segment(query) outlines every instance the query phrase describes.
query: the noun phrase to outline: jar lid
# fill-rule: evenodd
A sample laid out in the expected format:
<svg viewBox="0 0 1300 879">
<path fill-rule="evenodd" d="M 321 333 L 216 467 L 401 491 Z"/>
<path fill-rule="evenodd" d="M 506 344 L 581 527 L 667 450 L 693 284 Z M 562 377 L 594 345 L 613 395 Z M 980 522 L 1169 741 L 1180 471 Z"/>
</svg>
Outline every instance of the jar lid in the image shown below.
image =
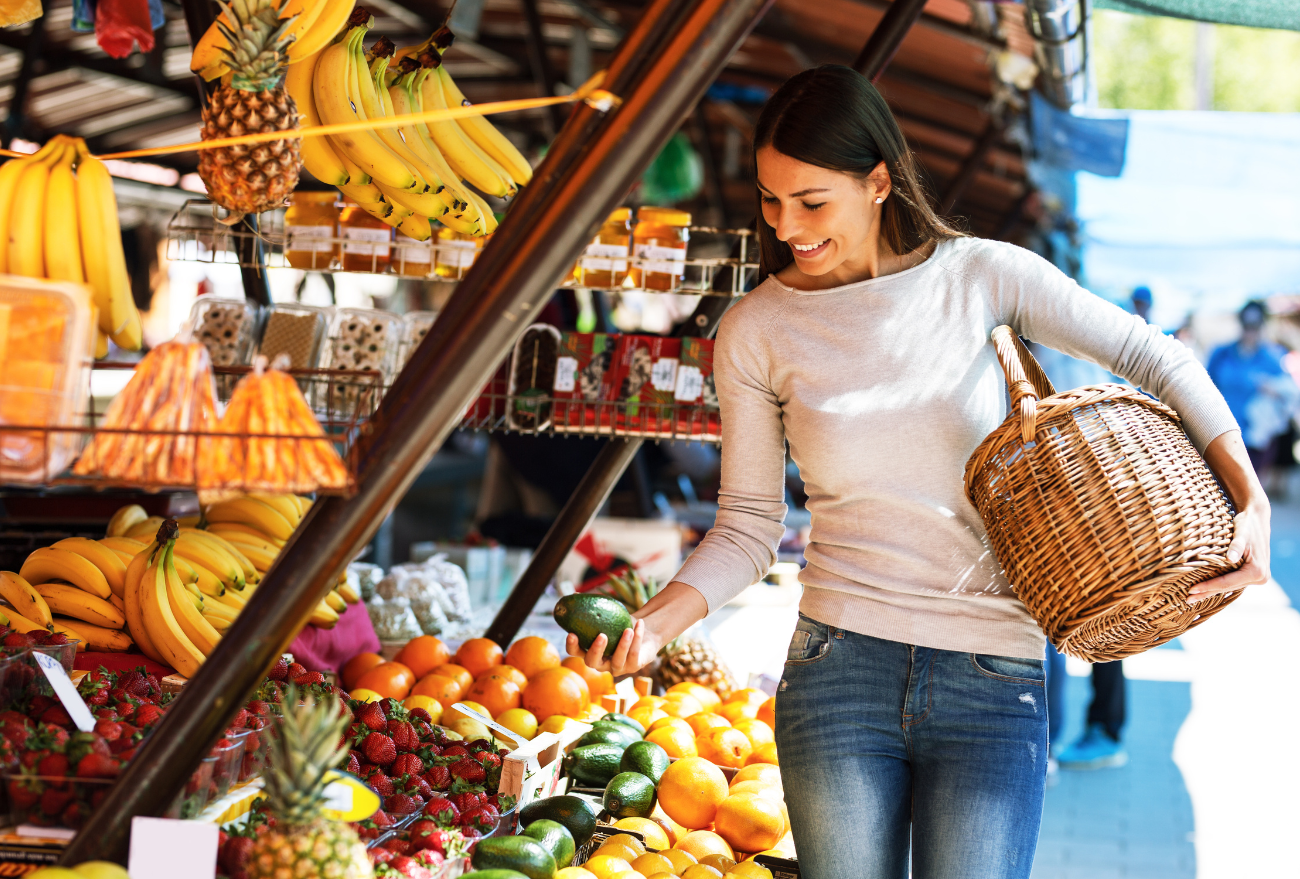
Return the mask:
<svg viewBox="0 0 1300 879">
<path fill-rule="evenodd" d="M 691 222 L 691 213 L 670 208 L 652 207 L 641 207 L 637 213 L 638 222 L 656 223 L 671 226 L 688 227 Z"/>
<path fill-rule="evenodd" d="M 621 207 L 612 212 L 607 219 L 606 223 L 621 222 L 626 222 L 631 218 L 632 212 L 630 207 Z"/>
<path fill-rule="evenodd" d="M 291 203 L 296 204 L 329 205 L 334 204 L 339 198 L 339 193 L 332 191 L 294 191 L 291 195 Z"/>
</svg>

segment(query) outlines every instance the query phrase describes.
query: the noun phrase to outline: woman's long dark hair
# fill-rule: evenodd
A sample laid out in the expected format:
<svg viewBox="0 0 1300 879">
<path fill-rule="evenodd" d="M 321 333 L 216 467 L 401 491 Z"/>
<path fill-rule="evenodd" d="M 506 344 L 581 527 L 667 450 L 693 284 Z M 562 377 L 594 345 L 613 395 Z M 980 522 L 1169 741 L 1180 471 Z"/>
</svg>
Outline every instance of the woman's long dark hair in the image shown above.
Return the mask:
<svg viewBox="0 0 1300 879">
<path fill-rule="evenodd" d="M 902 256 L 932 241 L 965 236 L 938 216 L 918 176 L 913 159 L 900 129 L 883 97 L 865 76 L 846 66 L 826 65 L 801 72 L 787 80 L 767 102 L 756 125 L 753 143 L 754 152 L 769 145 L 784 155 L 809 164 L 864 178 L 883 160 L 893 182 L 891 196 L 883 203 L 882 234 L 891 251 Z M 761 280 L 785 267 L 794 259 L 790 247 L 776 237 L 775 230 L 764 220 L 760 193 L 758 204 L 758 234 Z"/>
</svg>

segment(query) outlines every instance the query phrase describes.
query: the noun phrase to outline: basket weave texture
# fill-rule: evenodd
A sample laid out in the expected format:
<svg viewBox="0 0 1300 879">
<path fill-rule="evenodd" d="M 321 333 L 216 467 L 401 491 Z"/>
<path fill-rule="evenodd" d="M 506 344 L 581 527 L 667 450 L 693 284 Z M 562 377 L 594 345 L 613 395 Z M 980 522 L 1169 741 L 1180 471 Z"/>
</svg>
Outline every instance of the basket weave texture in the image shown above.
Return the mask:
<svg viewBox="0 0 1300 879">
<path fill-rule="evenodd" d="M 992 547 L 1017 595 L 1059 651 L 1092 662 L 1115 661 L 1165 643 L 1218 612 L 1241 593 L 1219 594 L 1192 605 L 1187 602 L 1188 587 L 1235 569 L 1225 556 L 1233 535 L 1233 508 L 1171 409 L 1133 388 L 1116 384 L 1092 385 L 1057 394 L 1037 362 L 1009 327 L 999 326 L 992 338 L 1011 393 L 1011 413 L 969 457 L 965 470 L 966 494 L 982 517 Z"/>
</svg>

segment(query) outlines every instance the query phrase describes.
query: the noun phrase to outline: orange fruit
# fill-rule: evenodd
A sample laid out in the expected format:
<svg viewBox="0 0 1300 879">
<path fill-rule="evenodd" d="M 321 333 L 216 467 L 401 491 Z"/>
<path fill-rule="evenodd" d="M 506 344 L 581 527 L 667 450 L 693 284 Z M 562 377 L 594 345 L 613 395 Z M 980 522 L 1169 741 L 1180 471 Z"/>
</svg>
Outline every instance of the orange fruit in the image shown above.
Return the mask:
<svg viewBox="0 0 1300 879">
<path fill-rule="evenodd" d="M 590 704 L 590 692 L 583 677 L 572 670 L 558 666 L 539 672 L 530 680 L 522 695 L 522 706 L 538 717 L 545 718 L 558 714 L 573 717 L 577 716 Z"/>
<path fill-rule="evenodd" d="M 741 768 L 752 751 L 752 745 L 743 733 L 734 728 L 715 729 L 696 738 L 696 749 L 700 756 L 718 765 L 733 768 Z"/>
<path fill-rule="evenodd" d="M 455 655 L 455 662 L 468 670 L 474 678 L 481 676 L 492 668 L 503 663 L 503 651 L 497 643 L 487 638 L 474 638 L 466 641 L 460 646 Z"/>
<path fill-rule="evenodd" d="M 429 674 L 435 674 L 456 681 L 460 687 L 460 695 L 463 697 L 473 683 L 474 678 L 467 669 L 457 664 L 451 663 L 445 663 L 433 669 Z"/>
<path fill-rule="evenodd" d="M 667 727 L 670 728 L 680 729 L 694 736 L 695 734 L 688 721 L 678 718 L 665 716 L 656 720 L 647 728 L 647 732 Z"/>
<path fill-rule="evenodd" d="M 630 863 L 625 859 L 615 856 L 598 854 L 593 856 L 582 866 L 600 879 L 610 879 L 617 874 L 631 871 Z"/>
<path fill-rule="evenodd" d="M 773 742 L 760 745 L 754 749 L 745 762 L 747 766 L 758 764 L 770 764 L 774 765 L 779 764 L 776 744 Z"/>
<path fill-rule="evenodd" d="M 507 729 L 529 740 L 535 737 L 539 730 L 539 725 L 536 716 L 522 708 L 514 708 L 504 712 L 499 716 L 495 717 L 496 722 Z"/>
<path fill-rule="evenodd" d="M 716 729 L 731 727 L 731 723 L 720 715 L 702 711 L 702 712 L 689 716 L 686 721 L 695 735 L 700 735 Z"/>
<path fill-rule="evenodd" d="M 647 706 L 657 708 L 661 706 L 666 701 L 664 697 L 654 696 L 643 696 L 631 705 L 632 709 L 638 709 Z"/>
<path fill-rule="evenodd" d="M 702 707 L 698 701 L 690 696 L 684 695 L 666 699 L 660 709 L 670 716 L 685 718 L 703 711 Z"/>
<path fill-rule="evenodd" d="M 511 645 L 505 657 L 505 663 L 518 669 L 530 680 L 542 672 L 560 666 L 560 656 L 553 646 L 545 639 L 538 636 L 530 636 L 518 640 Z"/>
<path fill-rule="evenodd" d="M 725 703 L 744 702 L 748 704 L 761 705 L 770 698 L 765 692 L 756 688 L 744 688 L 735 691 L 726 698 Z"/>
<path fill-rule="evenodd" d="M 383 657 L 376 653 L 364 652 L 349 659 L 340 672 L 340 682 L 345 690 L 351 690 L 360 676 L 374 667 L 384 662 Z"/>
<path fill-rule="evenodd" d="M 704 857 L 699 860 L 700 865 L 710 866 L 724 873 L 729 872 L 737 863 L 735 859 L 721 854 L 712 854 Z"/>
<path fill-rule="evenodd" d="M 493 668 L 480 677 L 486 676 L 499 677 L 509 680 L 516 684 L 522 690 L 527 685 L 528 679 L 523 673 L 513 666 L 503 664 L 492 667 Z"/>
<path fill-rule="evenodd" d="M 733 781 L 729 789 L 730 794 L 745 793 L 756 793 L 772 796 L 779 800 L 783 797 L 783 789 L 759 780 L 753 780 L 737 782 Z"/>
<path fill-rule="evenodd" d="M 719 834 L 706 830 L 695 830 L 678 842 L 674 848 L 685 851 L 699 859 L 715 854 L 719 854 L 734 858 L 736 852 Z"/>
<path fill-rule="evenodd" d="M 766 868 L 752 861 L 747 861 L 739 863 L 729 871 L 727 875 L 732 876 L 741 877 L 741 879 L 773 879 L 773 874 Z"/>
<path fill-rule="evenodd" d="M 733 848 L 743 851 L 758 851 L 772 848 L 781 840 L 785 829 L 785 823 L 780 806 L 769 797 L 758 793 L 733 793 L 718 807 L 715 819 L 715 831 Z"/>
<path fill-rule="evenodd" d="M 425 676 L 439 666 L 449 661 L 450 657 L 449 651 L 442 641 L 432 635 L 422 635 L 410 640 L 396 656 L 395 660 L 408 666 L 417 679 Z"/>
<path fill-rule="evenodd" d="M 685 836 L 690 831 L 670 818 L 657 802 L 652 812 L 650 819 L 661 827 L 667 835 L 671 845 L 675 845 L 677 841 Z"/>
<path fill-rule="evenodd" d="M 666 713 L 655 707 L 646 705 L 639 708 L 633 708 L 629 710 L 628 715 L 647 729 L 655 724 L 655 723 L 669 717 Z"/>
<path fill-rule="evenodd" d="M 380 663 L 363 674 L 356 680 L 356 687 L 372 690 L 385 697 L 401 700 L 406 698 L 415 682 L 415 677 L 411 669 L 403 664 L 395 661 Z"/>
<path fill-rule="evenodd" d="M 715 712 L 723 701 L 715 691 L 701 684 L 693 682 L 684 682 L 674 685 L 667 690 L 667 694 L 680 693 L 694 697 L 703 707 L 705 711 Z"/>
<path fill-rule="evenodd" d="M 759 706 L 751 703 L 741 701 L 726 703 L 717 711 L 733 725 L 744 718 L 756 718 Z"/>
<path fill-rule="evenodd" d="M 725 776 L 717 766 L 700 757 L 686 756 L 672 763 L 662 777 L 657 793 L 659 803 L 669 817 L 686 828 L 696 830 L 709 826 L 713 821 L 717 808 L 726 797 L 727 789 Z M 676 847 L 684 847 L 680 840 Z M 701 853 L 690 851 L 698 857 Z M 695 835 L 688 834 L 687 839 Z"/>
<path fill-rule="evenodd" d="M 574 671 L 582 676 L 586 681 L 593 699 L 613 690 L 614 686 L 612 673 L 606 671 L 602 672 L 588 667 L 582 657 L 576 656 L 569 656 L 562 661 L 561 665 Z"/>
<path fill-rule="evenodd" d="M 774 732 L 769 725 L 760 720 L 747 718 L 736 722 L 735 729 L 743 733 L 750 741 L 752 748 L 756 748 L 763 744 L 774 743 Z"/>
<path fill-rule="evenodd" d="M 461 699 L 461 689 L 459 683 L 453 679 L 434 674 L 430 674 L 419 680 L 412 689 L 412 695 L 428 696 L 438 701 L 445 709 Z"/>
<path fill-rule="evenodd" d="M 494 718 L 510 709 L 519 708 L 522 703 L 522 694 L 520 688 L 509 680 L 485 675 L 475 681 L 466 694 L 466 698 L 471 699 L 485 706 Z"/>
<path fill-rule="evenodd" d="M 768 786 L 783 788 L 783 784 L 779 767 L 763 763 L 752 763 L 737 771 L 731 782 L 733 789 L 737 784 L 747 781 L 759 781 Z"/>
<path fill-rule="evenodd" d="M 682 879 L 720 879 L 725 875 L 715 867 L 702 864 L 697 864 L 689 867 L 681 874 Z"/>
<path fill-rule="evenodd" d="M 673 863 L 674 867 L 673 872 L 679 875 L 687 868 L 698 863 L 698 859 L 693 855 L 688 852 L 677 848 L 674 848 L 663 852 L 663 855 Z"/>
<path fill-rule="evenodd" d="M 631 861 L 631 868 L 646 877 L 661 873 L 674 874 L 673 863 L 661 854 L 648 852 Z"/>
<path fill-rule="evenodd" d="M 640 834 L 645 841 L 646 849 L 662 850 L 670 848 L 671 843 L 667 833 L 659 824 L 648 818 L 630 817 L 617 820 L 614 825 L 617 829 L 632 831 Z M 634 864 L 635 869 L 641 869 Z"/>
<path fill-rule="evenodd" d="M 669 757 L 679 758 L 684 757 L 694 757 L 698 755 L 695 738 L 688 729 L 684 730 L 678 727 L 661 727 L 646 734 L 645 739 L 658 745 L 663 748 Z"/>
<path fill-rule="evenodd" d="M 610 836 L 601 846 L 613 844 L 630 848 L 635 853 L 634 857 L 645 853 L 646 847 L 643 842 L 630 834 L 623 833 Z"/>
<path fill-rule="evenodd" d="M 755 719 L 761 720 L 774 730 L 775 728 L 775 709 L 776 701 L 775 697 L 771 697 L 760 706 Z"/>
</svg>

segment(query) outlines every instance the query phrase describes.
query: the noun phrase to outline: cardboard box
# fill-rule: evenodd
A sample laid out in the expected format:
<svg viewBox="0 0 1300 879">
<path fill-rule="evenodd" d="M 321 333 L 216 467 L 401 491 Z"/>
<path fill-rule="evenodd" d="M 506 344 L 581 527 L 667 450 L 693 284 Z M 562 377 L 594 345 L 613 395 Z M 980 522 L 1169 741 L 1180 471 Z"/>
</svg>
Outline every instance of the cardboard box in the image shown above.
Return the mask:
<svg viewBox="0 0 1300 879">
<path fill-rule="evenodd" d="M 574 747 L 578 739 L 592 728 L 588 723 L 570 724 L 561 734 L 542 732 L 505 756 L 498 789 L 499 793 L 516 798 L 516 813 L 529 803 L 562 793 L 563 786 L 560 771 L 563 756 Z"/>
<path fill-rule="evenodd" d="M 552 419 L 556 431 L 601 431 L 612 433 L 616 422 L 616 357 L 619 335 L 566 332 L 562 337 L 559 355 L 557 359 L 553 392 L 554 403 Z"/>
<path fill-rule="evenodd" d="M 621 337 L 617 351 L 617 371 L 618 427 L 633 433 L 671 435 L 673 431 L 674 403 L 677 372 L 682 339 L 630 334 Z"/>
<path fill-rule="evenodd" d="M 713 366 L 713 339 L 687 338 L 682 340 L 680 358 L 675 386 L 676 418 L 676 432 L 678 436 L 712 440 L 720 437 L 719 405 L 715 386 Z"/>
</svg>

